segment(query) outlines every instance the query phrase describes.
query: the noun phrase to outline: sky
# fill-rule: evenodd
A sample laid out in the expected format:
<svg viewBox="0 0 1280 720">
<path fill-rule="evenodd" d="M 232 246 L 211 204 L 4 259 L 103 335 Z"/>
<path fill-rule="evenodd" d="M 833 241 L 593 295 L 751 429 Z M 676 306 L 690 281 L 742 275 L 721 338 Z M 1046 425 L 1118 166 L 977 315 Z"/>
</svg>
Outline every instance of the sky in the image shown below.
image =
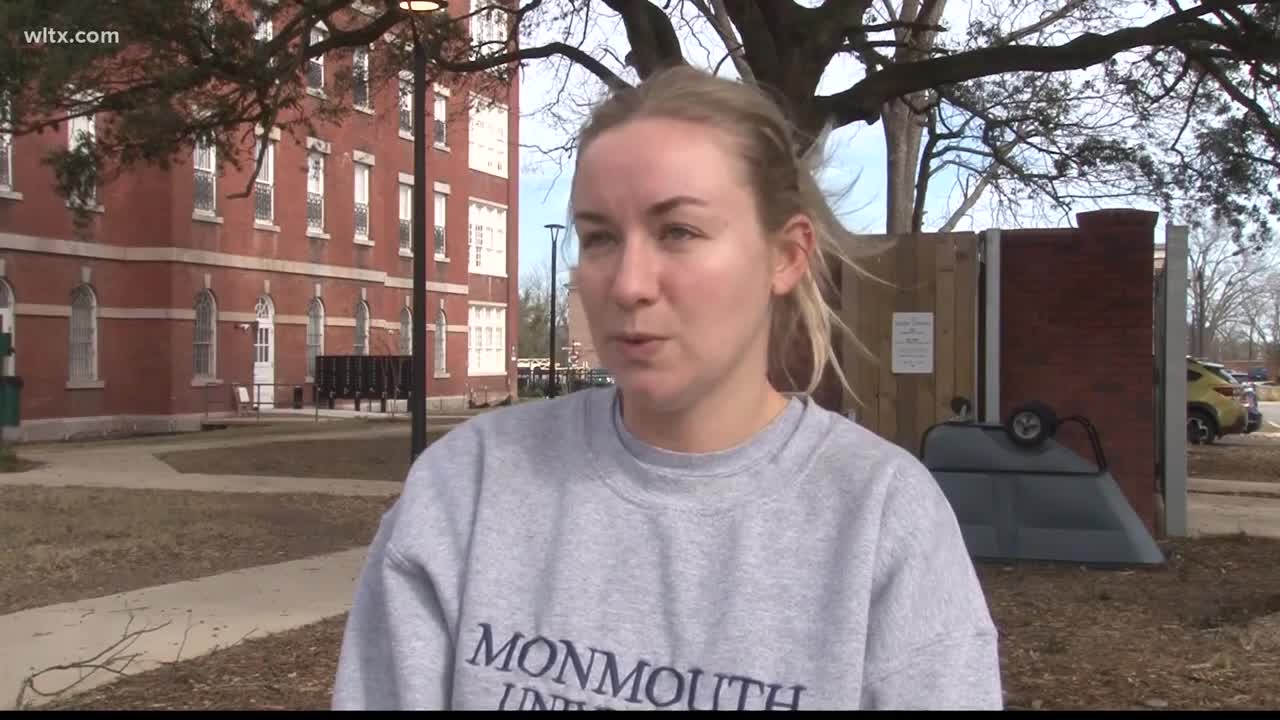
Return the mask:
<svg viewBox="0 0 1280 720">
<path fill-rule="evenodd" d="M 551 236 L 546 223 L 567 224 L 567 209 L 573 157 L 565 155 L 561 167 L 548 161 L 537 147 L 548 148 L 561 146 L 568 138 L 569 129 L 577 124 L 573 108 L 591 97 L 582 93 L 556 104 L 556 115 L 571 116 L 569 123 L 546 112 L 561 85 L 556 73 L 557 61 L 532 61 L 522 71 L 520 79 L 520 133 L 519 247 L 521 275 L 550 266 Z M 885 231 L 885 151 L 882 125 L 858 124 L 836 129 L 827 140 L 827 162 L 819 179 L 846 227 L 853 232 L 873 234 Z M 626 52 L 625 35 L 617 19 L 598 15 L 577 44 L 589 51 L 607 45 L 620 57 Z M 685 40 L 684 48 L 690 62 L 707 68 L 719 57 L 699 50 L 700 45 L 722 52 L 723 44 L 706 28 L 693 24 L 679 29 Z M 862 77 L 861 66 L 848 57 L 829 66 L 817 90 L 820 95 L 846 89 Z M 947 191 L 955 177 L 940 176 L 934 180 L 926 210 L 934 228 L 947 213 Z M 955 228 L 959 231 L 980 231 L 996 226 L 990 212 L 981 204 Z M 967 25 L 968 1 L 950 0 L 943 23 L 962 28 Z M 567 281 L 567 265 L 572 262 L 574 241 L 571 235 L 557 259 L 560 282 Z M 530 45 L 557 38 L 548 30 L 525 41 Z M 726 63 L 720 74 L 734 76 L 730 63 Z M 1163 217 L 1156 229 L 1157 238 L 1164 237 Z M 577 69 L 573 78 L 590 78 L 583 70 Z M 1122 203 L 1130 207 L 1145 207 L 1138 203 Z M 620 63 L 610 60 L 609 65 L 616 70 Z M 586 83 L 571 83 L 571 87 L 584 87 Z"/>
</svg>

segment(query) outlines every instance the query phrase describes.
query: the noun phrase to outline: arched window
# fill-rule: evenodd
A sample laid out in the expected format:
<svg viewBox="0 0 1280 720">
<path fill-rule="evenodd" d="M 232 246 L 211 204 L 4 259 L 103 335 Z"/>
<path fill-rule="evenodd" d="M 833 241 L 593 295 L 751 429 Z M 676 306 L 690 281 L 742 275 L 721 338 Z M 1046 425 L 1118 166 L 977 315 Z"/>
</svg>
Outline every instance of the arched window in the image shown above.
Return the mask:
<svg viewBox="0 0 1280 720">
<path fill-rule="evenodd" d="M 362 300 L 357 303 L 355 314 L 355 329 L 354 354 L 359 355 L 367 355 L 369 350 L 369 308 L 367 303 Z"/>
<path fill-rule="evenodd" d="M 440 375 L 444 375 L 447 371 L 447 319 L 444 309 L 440 308 L 437 314 L 435 326 L 434 355 L 435 374 Z"/>
<path fill-rule="evenodd" d="M 16 319 L 14 295 L 11 287 L 6 280 L 0 278 L 0 332 L 8 333 L 10 337 L 10 349 L 16 347 L 15 319 Z M 11 354 L 3 359 L 4 375 L 16 375 L 15 354 Z"/>
<path fill-rule="evenodd" d="M 399 351 L 401 355 L 412 355 L 412 314 L 409 308 L 406 307 L 401 309 L 400 318 L 400 324 Z"/>
<path fill-rule="evenodd" d="M 318 297 L 312 299 L 309 305 L 306 341 L 307 376 L 311 378 L 315 377 L 316 358 L 324 352 L 324 325 L 325 313 L 322 301 Z"/>
<path fill-rule="evenodd" d="M 69 381 L 74 382 L 96 382 L 98 378 L 97 347 L 97 312 L 96 295 L 90 286 L 86 284 L 78 287 L 73 291 L 71 301 L 69 365 Z"/>
<path fill-rule="evenodd" d="M 211 292 L 205 288 L 196 297 L 194 308 L 193 368 L 196 378 L 216 378 L 216 302 Z"/>
</svg>

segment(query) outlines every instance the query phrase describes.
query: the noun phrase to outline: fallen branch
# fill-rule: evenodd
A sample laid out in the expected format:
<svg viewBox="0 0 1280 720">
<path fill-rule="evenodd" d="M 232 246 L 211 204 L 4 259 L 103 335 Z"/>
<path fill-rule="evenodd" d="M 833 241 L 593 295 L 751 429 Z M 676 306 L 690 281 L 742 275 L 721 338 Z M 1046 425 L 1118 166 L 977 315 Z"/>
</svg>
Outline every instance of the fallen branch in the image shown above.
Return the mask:
<svg viewBox="0 0 1280 720">
<path fill-rule="evenodd" d="M 39 670 L 24 679 L 14 704 L 17 709 L 25 709 L 24 702 L 28 691 L 45 698 L 55 697 L 67 692 L 81 684 L 95 672 L 101 670 L 120 676 L 125 676 L 128 667 L 142 653 L 123 654 L 143 635 L 157 631 L 169 625 L 170 621 L 154 627 L 146 627 L 133 631 L 129 631 L 135 619 L 132 611 L 122 637 L 95 655 L 87 659 L 65 664 L 56 665 Z M 81 676 L 69 685 L 51 692 L 43 691 L 35 686 L 36 680 L 48 673 L 65 670 L 82 670 Z M 112 666 L 124 662 L 119 668 Z"/>
</svg>

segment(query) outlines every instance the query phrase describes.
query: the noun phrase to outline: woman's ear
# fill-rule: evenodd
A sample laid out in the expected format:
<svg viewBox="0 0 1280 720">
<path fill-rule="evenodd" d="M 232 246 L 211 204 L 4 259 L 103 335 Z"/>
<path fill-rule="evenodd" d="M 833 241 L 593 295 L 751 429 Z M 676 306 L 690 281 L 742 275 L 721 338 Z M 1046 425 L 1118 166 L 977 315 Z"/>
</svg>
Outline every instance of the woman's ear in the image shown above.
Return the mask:
<svg viewBox="0 0 1280 720">
<path fill-rule="evenodd" d="M 803 277 L 809 268 L 810 259 L 817 245 L 816 229 L 808 215 L 797 214 L 787 221 L 779 233 L 778 240 L 774 246 L 772 261 L 772 278 L 771 289 L 775 295 L 784 295 L 789 293 Z"/>
</svg>

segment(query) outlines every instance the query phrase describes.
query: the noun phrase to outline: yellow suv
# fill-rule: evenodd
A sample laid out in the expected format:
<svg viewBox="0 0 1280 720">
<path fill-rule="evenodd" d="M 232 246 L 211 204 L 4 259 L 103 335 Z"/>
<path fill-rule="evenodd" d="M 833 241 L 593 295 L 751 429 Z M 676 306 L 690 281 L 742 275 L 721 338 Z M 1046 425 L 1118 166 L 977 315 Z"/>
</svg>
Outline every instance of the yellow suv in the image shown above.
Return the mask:
<svg viewBox="0 0 1280 720">
<path fill-rule="evenodd" d="M 1223 435 L 1245 432 L 1247 423 L 1247 410 L 1244 404 L 1243 386 L 1235 382 L 1223 365 L 1187 357 L 1187 425 L 1188 441 L 1194 444 L 1210 444 Z"/>
</svg>

